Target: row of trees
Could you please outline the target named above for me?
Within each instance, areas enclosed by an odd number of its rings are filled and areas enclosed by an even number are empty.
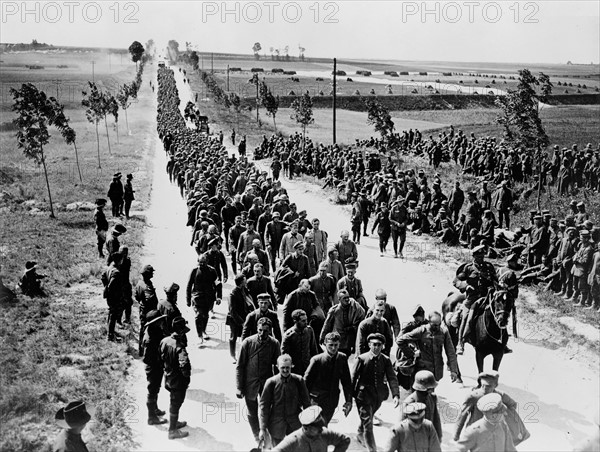
[[[282,49],[271,46],[269,49],[271,57],[271,60],[282,61],[290,61],[292,57],[289,54],[290,47],[287,45],[282,48]],[[255,42],[252,48],[254,54],[255,60],[260,60],[260,53],[259,53],[262,49],[260,42]],[[306,49],[299,44],[298,46],[299,54],[299,60],[303,62],[305,58],[304,55]]]
[[[10,92],[14,100],[12,108],[17,114],[17,118],[12,121],[19,127],[16,135],[18,148],[23,150],[25,156],[43,167],[48,194],[51,217],[55,217],[44,149],[50,138],[49,127],[53,126],[58,130],[66,143],[73,145],[80,182],[83,182],[79,161],[75,130],[69,125],[69,119],[64,112],[64,106],[31,83],[22,84],[20,89],[11,88]],[[98,147],[98,168],[101,168],[98,125],[101,120],[105,122],[109,152],[110,146],[107,117],[112,115],[115,121],[118,143],[118,113],[120,108],[125,111],[127,127],[129,131],[127,110],[136,97],[141,86],[144,65],[147,60],[142,46],[141,52],[135,40],[129,49],[137,68],[135,80],[131,83],[120,86],[117,95],[101,91],[95,83],[88,82],[89,90],[83,92],[82,104],[86,109],[86,117],[89,122],[95,124]]]

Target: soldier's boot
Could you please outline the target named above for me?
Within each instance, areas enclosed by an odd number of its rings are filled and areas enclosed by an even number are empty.
[[[190,433],[179,430],[180,426],[184,426],[188,424],[184,423],[178,423],[178,414],[174,414],[170,413],[168,437],[170,440],[174,439],[178,439],[187,437]]]
[[[592,300],[589,306],[588,306],[584,309],[589,310],[596,309],[596,310],[600,309],[600,299],[599,299],[596,297],[592,297]]]
[[[234,365],[237,361],[236,360],[236,343],[234,340],[230,340],[229,343],[229,348],[230,354],[233,360]]]
[[[583,295],[579,295],[575,296],[575,294],[572,299],[573,305],[574,306],[578,307],[585,306],[585,302],[583,298]]]
[[[364,436],[367,448],[369,452],[377,452],[377,448],[373,431],[372,430],[368,430],[364,432]]]
[[[148,396],[146,405],[148,410],[148,422],[147,420],[148,425],[159,425],[167,423],[167,420],[159,418],[157,414],[157,398],[150,396]]]
[[[466,327],[468,323],[468,317],[463,314],[461,317],[461,322],[459,326],[458,341],[456,349],[456,354],[459,355],[463,355],[464,351],[464,340]]]

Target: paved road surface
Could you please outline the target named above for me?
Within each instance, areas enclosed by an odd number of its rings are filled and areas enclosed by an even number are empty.
[[[175,186],[170,184],[164,169],[167,161],[160,142],[156,137],[154,155],[154,176],[151,203],[147,215],[149,226],[146,241],[146,261],[156,268],[155,284],[162,298],[162,287],[173,281],[180,285],[180,306],[192,329],[188,348],[193,369],[191,385],[181,412],[181,418],[188,421],[190,436],[183,440],[167,441],[167,426],[146,426],[145,378],[141,361],[134,366],[133,389],[139,410],[131,419],[140,451],[183,451],[190,450],[213,451],[245,451],[253,447],[253,438],[246,420],[245,406],[235,396],[234,366],[228,352],[228,334],[224,322],[228,296],[215,311],[216,317],[210,321],[208,329],[213,339],[200,348],[194,333],[193,311],[185,306],[185,287],[189,272],[195,264],[196,254],[189,245],[190,231],[186,226],[186,207]],[[529,337],[529,342],[512,342],[514,353],[506,356],[501,367],[501,388],[519,402],[519,411],[532,435],[530,439],[519,447],[519,451],[570,451],[579,438],[592,430],[590,412],[597,408],[599,399],[598,372],[589,368],[575,356],[567,356],[562,349],[551,350],[536,342],[535,325],[521,325],[521,334]],[[409,321],[411,309],[419,302],[428,311],[440,308],[441,302],[450,289],[455,266],[426,264],[413,257],[403,260],[379,256],[377,239],[368,237],[359,248],[360,267],[357,275],[362,279],[369,303],[373,302],[375,289],[382,287],[389,293],[388,300],[397,307],[401,322]],[[323,228],[329,232],[330,240],[335,240],[341,230],[348,228],[347,216],[340,207],[330,204],[314,186],[298,181],[283,181],[292,200],[309,211],[309,217],[319,217]],[[451,439],[458,408],[470,387],[475,386],[476,370],[473,349],[469,346],[459,362],[464,378],[464,386],[451,383],[448,373],[438,387],[444,426],[443,449],[454,450]],[[355,407],[347,419],[338,413],[330,427],[353,436],[352,450],[365,450],[354,441],[358,419]],[[392,424],[398,416],[389,400],[383,406],[379,415]],[[182,83],[182,75],[176,72],[182,108],[190,97],[189,85]],[[376,439],[380,446],[384,443],[390,423],[375,428]],[[168,394],[163,388],[159,398],[159,406],[168,411]],[[224,294],[228,294],[232,286],[229,281],[224,288]],[[491,361],[486,361],[486,368],[491,368]]]

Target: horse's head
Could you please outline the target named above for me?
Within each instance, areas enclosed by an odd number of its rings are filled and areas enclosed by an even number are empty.
[[[492,313],[496,322],[500,328],[504,329],[507,327],[508,321],[514,306],[515,299],[508,290],[497,290],[492,296],[490,303]]]

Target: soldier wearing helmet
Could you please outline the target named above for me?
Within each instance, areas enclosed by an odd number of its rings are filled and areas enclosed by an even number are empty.
[[[438,384],[432,372],[425,370],[421,370],[416,373],[412,387],[415,390],[403,401],[402,420],[407,419],[407,414],[405,408],[408,404],[415,403],[421,403],[425,404],[425,419],[429,420],[433,425],[440,441],[442,438],[442,425],[437,403],[437,397],[434,391]]]

